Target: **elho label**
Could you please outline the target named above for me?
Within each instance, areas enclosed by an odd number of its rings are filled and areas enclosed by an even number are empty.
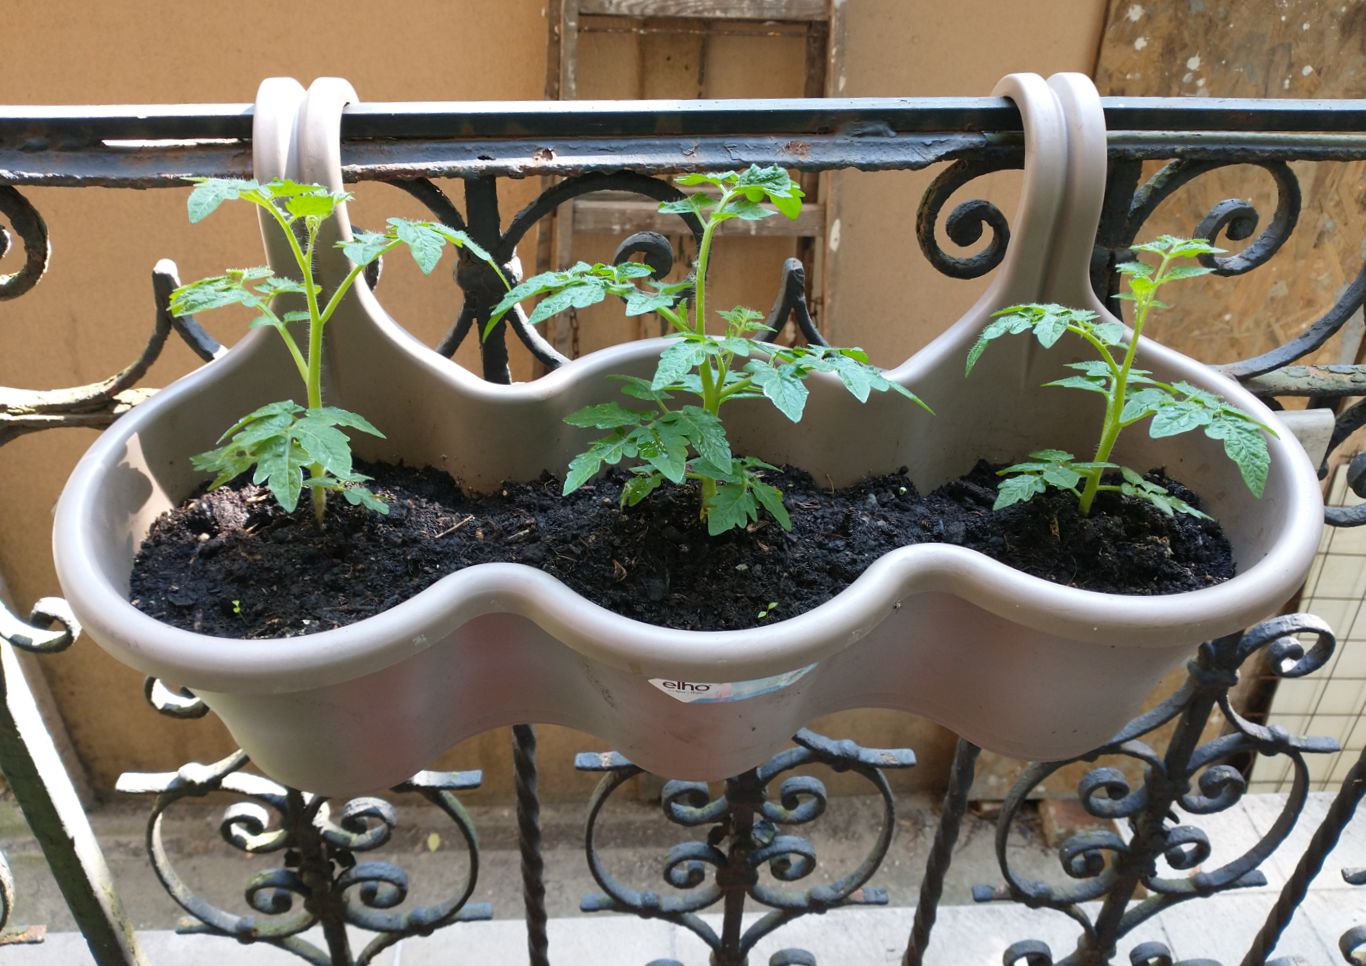
[[[677,700],[686,703],[717,703],[739,701],[776,691],[789,686],[815,667],[814,663],[801,668],[775,676],[746,681],[726,683],[686,681],[678,679],[652,678],[648,680],[652,685]]]

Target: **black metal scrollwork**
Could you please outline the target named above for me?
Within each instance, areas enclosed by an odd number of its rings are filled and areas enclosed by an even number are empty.
[[[685,828],[709,828],[706,840],[681,842],[668,850],[663,871],[663,880],[680,894],[667,896],[628,887],[608,871],[596,845],[600,814],[613,793],[641,770],[617,754],[581,754],[575,764],[581,770],[606,772],[590,799],[586,836],[587,863],[603,893],[584,897],[580,905],[585,912],[613,911],[666,920],[691,931],[706,943],[717,966],[741,966],[758,940],[798,917],[852,904],[886,904],[884,891],[865,887],[887,853],[895,824],[895,802],[883,770],[913,767],[914,755],[908,750],[865,749],[850,741],[835,741],[803,729],[794,738],[795,746],[756,768],[726,781],[722,793],[714,798],[705,782],[669,781],[662,791],[662,811],[669,823]],[[812,763],[861,775],[882,799],[883,819],[876,844],[855,870],[831,883],[794,890],[763,881],[765,868],[775,883],[798,883],[816,869],[817,854],[809,839],[783,831],[787,827],[808,825],[824,814],[829,800],[824,784],[812,775],[783,775]],[[815,960],[807,951],[791,949],[778,952],[770,963],[814,966]],[[740,920],[747,897],[771,910],[742,933]],[[724,902],[723,924],[720,934],[697,914],[718,902]],[[670,960],[655,960],[652,966],[677,966]],[[781,779],[776,796],[771,795],[769,785]]]
[[[489,904],[469,902],[478,877],[478,852],[473,825],[455,793],[479,786],[480,772],[422,772],[393,790],[419,795],[450,818],[466,847],[470,870],[453,895],[440,902],[396,912],[409,896],[408,874],[394,864],[377,861],[357,862],[357,855],[384,847],[399,822],[392,804],[375,797],[356,798],[335,808],[328,800],[243,771],[249,760],[239,751],[213,764],[190,764],[171,774],[124,774],[117,786],[124,793],[157,795],[147,830],[147,846],[153,867],[166,890],[192,917],[182,921],[178,931],[226,936],[244,943],[260,942],[281,948],[319,966],[362,966],[405,937],[428,934],[449,924],[492,918]],[[241,915],[224,910],[200,896],[178,874],[163,841],[163,816],[178,801],[203,797],[214,792],[228,792],[246,799],[225,808],[219,828],[224,841],[237,850],[254,855],[283,853],[283,866],[253,875],[244,889],[244,900],[254,914]],[[353,956],[345,927],[351,926],[380,934]],[[325,951],[300,935],[314,926],[321,926],[328,947]]]
[[[1259,867],[1291,832],[1309,793],[1306,755],[1335,752],[1338,744],[1330,739],[1295,736],[1276,726],[1266,727],[1247,720],[1234,710],[1228,697],[1243,663],[1264,650],[1269,671],[1281,677],[1300,677],[1325,666],[1336,644],[1330,628],[1317,617],[1301,614],[1272,618],[1247,631],[1204,644],[1189,665],[1187,682],[1174,696],[1129,724],[1105,746],[1069,761],[1036,763],[1027,768],[1006,799],[997,827],[996,850],[1005,885],[973,888],[976,901],[1014,901],[1067,914],[1082,927],[1077,951],[1059,964],[1108,962],[1119,940],[1140,924],[1177,903],[1233,889],[1266,884]],[[1054,884],[1024,878],[1012,868],[1005,844],[1031,793],[1053,774],[1072,763],[1116,756],[1140,763],[1144,779],[1136,788],[1119,768],[1101,767],[1089,771],[1078,784],[1079,801],[1091,816],[1127,823],[1128,836],[1106,831],[1087,831],[1070,837],[1059,847],[1062,870],[1074,883]],[[1279,818],[1265,834],[1240,855],[1207,870],[1213,847],[1203,829],[1176,820],[1175,807],[1195,816],[1217,813],[1235,805],[1247,788],[1242,773],[1229,762],[1250,753],[1289,757],[1294,781]],[[1028,940],[1011,945],[1004,958],[1006,963],[1053,966],[1052,952],[1043,942]],[[1133,950],[1131,962],[1145,964],[1174,962],[1161,943],[1145,943]],[[1214,707],[1223,711],[1233,731],[1202,743],[1198,739]],[[1173,720],[1176,726],[1165,752],[1159,754],[1142,739]],[[1093,900],[1103,904],[1093,917],[1081,905]],[[1135,902],[1140,885],[1148,894]],[[1313,637],[1310,648],[1301,639]]]

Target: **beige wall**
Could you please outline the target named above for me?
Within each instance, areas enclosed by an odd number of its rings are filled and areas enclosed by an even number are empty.
[[[347,75],[365,100],[536,99],[543,93],[547,30],[541,3],[414,2],[392,12],[354,4],[319,29],[322,40],[307,47],[286,32],[302,15],[259,0],[233,4],[232,22],[253,25],[251,32],[226,29],[227,8],[190,16],[202,5],[77,2],[13,4],[6,14],[4,56],[0,60],[0,100],[16,104],[249,102],[263,76]],[[33,292],[0,308],[0,386],[49,388],[101,379],[136,356],[151,325],[149,270],[159,257],[175,258],[186,280],[259,258],[251,218],[226,210],[193,229],[184,223],[184,191],[49,190],[25,189],[51,228],[54,252],[48,277]],[[897,0],[847,0],[847,66],[838,83],[842,95],[985,95],[1006,71],[1092,70],[1104,13],[1100,0],[1037,0],[1026,5],[970,0],[950,4]],[[916,206],[930,173],[848,174],[834,176],[841,217],[839,248],[831,261],[826,326],[840,342],[864,344],[883,363],[896,363],[924,343],[976,297],[982,283],[945,281],[926,265],[912,237]],[[224,753],[228,741],[217,721],[175,722],[160,718],[140,701],[141,677],[112,662],[88,641],[42,663],[95,785],[107,788],[123,769],[165,769]],[[47,552],[51,507],[67,471],[93,436],[68,430],[18,439],[0,453],[0,568],[20,606],[58,591]],[[789,40],[727,41],[712,51],[704,94],[715,96],[792,94],[803,78]],[[820,723],[872,745],[911,744],[922,763],[904,782],[940,781],[950,741],[945,734],[907,717],[877,713]],[[392,266],[379,293],[398,317],[429,340],[445,330],[459,303],[453,284]],[[666,69],[628,44],[623,55],[597,50],[598,96],[662,96]],[[772,279],[788,243],[763,241],[735,254],[732,273],[717,279],[722,295],[766,306],[771,298]],[[545,728],[542,749],[547,797],[581,797],[592,781],[567,769],[570,752],[600,747],[595,739]],[[444,759],[451,767],[485,767],[492,788],[506,790],[510,771],[505,733],[494,733],[463,746]],[[355,219],[362,226],[418,210],[393,188],[362,186]],[[187,350],[172,346],[146,382],[161,386],[196,363]],[[535,183],[508,183],[503,194],[505,215],[530,200]],[[1015,180],[1005,175],[991,179],[989,195],[1010,210]],[[241,321],[208,318],[211,329],[225,342],[237,338]],[[15,253],[0,261],[0,271],[16,271]],[[153,50],[150,37],[172,36]]]

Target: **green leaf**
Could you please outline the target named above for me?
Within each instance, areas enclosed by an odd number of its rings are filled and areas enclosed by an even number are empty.
[[[700,407],[690,405],[682,408],[679,412],[679,418],[686,426],[688,438],[697,454],[717,469],[727,473],[731,472],[732,452],[723,423],[717,416]]]
[[[586,278],[575,282],[548,296],[539,303],[528,319],[529,324],[534,325],[571,308],[578,309],[587,307],[602,301],[606,295],[606,289],[601,280]]]
[[[266,485],[286,512],[292,513],[296,509],[303,484],[304,470],[309,461],[302,449],[288,437],[275,437],[264,444],[258,452],[254,482]]]
[[[1176,401],[1168,397],[1168,400],[1159,405],[1149,427],[1149,435],[1153,438],[1164,438],[1187,432],[1206,425],[1210,422],[1214,414],[1199,402],[1191,400]]]
[[[339,202],[350,197],[347,193],[340,193],[340,198],[320,186],[311,186],[312,190],[291,195],[286,201],[285,207],[288,212],[296,217],[305,217],[326,218],[333,214]]]
[[[1164,389],[1157,387],[1146,387],[1128,394],[1120,415],[1120,422],[1125,423],[1137,421],[1152,413],[1157,412],[1160,408],[1173,400],[1169,393]]]
[[[354,234],[352,239],[336,243],[350,261],[357,265],[368,265],[383,253],[394,241],[388,234],[358,229]]]
[[[622,489],[621,506],[633,506],[637,505],[664,482],[664,477],[657,472],[650,470],[632,476],[627,480]]]
[[[1238,467],[1243,481],[1254,495],[1260,498],[1263,494],[1270,467],[1270,457],[1264,433],[1248,417],[1238,414],[1243,418],[1226,418],[1221,413],[1221,418],[1214,419],[1205,428],[1206,436],[1223,440],[1225,453]]]
[[[800,422],[809,392],[791,365],[776,368],[758,360],[750,360],[744,368],[750,373],[753,380],[762,390],[764,395],[790,420],[795,423]]]
[[[703,192],[688,194],[685,198],[667,202],[660,202],[658,210],[662,213],[670,214],[695,215],[701,217],[705,216],[707,209],[714,207],[717,199]]]
[[[1024,502],[1045,491],[1047,487],[1042,477],[1030,474],[1023,474],[1005,478],[998,487],[998,493],[993,505],[993,510],[1000,510],[1017,503]]]
[[[639,456],[671,482],[677,484],[682,483],[686,475],[688,454],[688,439],[685,429],[677,424],[676,420],[661,418],[637,430]]]
[[[705,173],[691,173],[674,178],[676,183],[685,186],[694,186],[702,184],[710,184],[723,188],[728,187],[735,182],[738,177],[737,173],[733,171]]]
[[[732,202],[726,209],[727,213],[746,221],[759,221],[777,215],[777,211],[747,199],[740,198]]]
[[[326,471],[341,474],[350,474],[352,466],[352,459],[349,439],[343,432],[324,418],[318,418],[310,414],[296,421],[289,433],[306,455],[308,464],[318,464]]]
[[[629,434],[620,429],[593,442],[588,449],[571,460],[562,491],[566,496],[579,488],[596,474],[603,464],[616,465],[624,458],[634,458],[638,451],[635,436],[639,431]]]
[[[225,201],[236,200],[246,193],[256,191],[261,187],[256,180],[229,179],[190,179],[198,182],[186,201],[190,223],[197,223],[212,213]]]
[[[582,408],[565,417],[564,422],[572,426],[588,428],[607,429],[639,425],[644,417],[642,412],[627,409],[614,401]]]
[[[633,317],[671,307],[676,300],[675,296],[661,292],[650,292],[634,289],[627,295],[625,317]]]
[[[445,242],[444,234],[430,223],[419,222],[398,218],[389,218],[388,222],[394,237],[407,246],[415,262],[423,274],[431,274],[441,257]]]
[[[290,423],[294,415],[304,412],[304,408],[292,400],[282,400],[264,405],[242,417],[225,431],[219,438],[221,442],[250,424],[259,420],[266,420],[276,416],[283,415],[290,417]]]
[[[1048,382],[1044,386],[1051,387],[1070,388],[1096,392],[1104,395],[1108,394],[1108,381],[1091,376],[1079,375]]]
[[[441,224],[431,224],[432,229],[458,249],[464,249],[472,255],[497,269],[495,261],[491,253],[477,243],[463,230],[453,229]]]
[[[1121,345],[1128,335],[1128,329],[1122,322],[1114,321],[1108,321],[1091,326],[1091,331],[1094,336],[1108,346]]]
[[[1163,277],[1163,281],[1172,281],[1189,278],[1204,276],[1212,273],[1215,269],[1201,265],[1188,265],[1181,264],[1170,266]]]
[[[657,391],[677,384],[681,378],[703,362],[709,354],[714,354],[716,348],[707,340],[676,342],[661,352],[654,377],[650,385],[651,389]]]
[[[350,505],[361,506],[384,515],[389,515],[389,506],[366,487],[357,485],[343,487],[341,493]]]
[[[792,524],[790,516],[784,504],[782,492],[777,488],[751,475],[750,480],[750,487],[754,495],[762,506],[770,513],[785,531],[792,531]]]
[[[717,487],[716,494],[707,501],[704,508],[709,534],[715,536],[738,527],[743,527],[758,518],[758,505],[754,495],[749,488],[740,483],[725,483]]]
[[[384,434],[366,419],[358,414],[338,407],[323,407],[309,410],[309,418],[324,420],[333,425],[342,426],[357,429],[368,434],[381,438],[385,438]]]

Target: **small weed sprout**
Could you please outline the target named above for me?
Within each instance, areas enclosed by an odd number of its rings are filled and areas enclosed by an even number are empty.
[[[1134,251],[1157,256],[1157,266],[1138,260],[1118,265],[1130,290],[1119,297],[1134,302],[1133,335],[1125,345],[1126,326],[1116,321],[1097,321],[1097,313],[1054,304],[1017,305],[995,312],[967,357],[966,370],[969,374],[989,343],[1002,336],[1031,333],[1048,349],[1066,333],[1076,334],[1093,347],[1100,359],[1068,364],[1079,373],[1046,384],[1097,393],[1105,398],[1105,416],[1095,454],[1090,461],[1079,461],[1070,453],[1055,448],[1032,452],[1029,460],[1005,468],[994,506],[995,510],[1028,500],[1051,487],[1076,494],[1081,514],[1088,516],[1098,492],[1113,491],[1148,501],[1165,513],[1207,516],[1131,469],[1109,461],[1121,431],[1148,418],[1151,438],[1163,438],[1199,429],[1212,439],[1220,440],[1250,491],[1260,498],[1271,462],[1264,433],[1274,434],[1273,430],[1216,396],[1182,381],[1170,384],[1154,379],[1149,371],[1132,367],[1136,349],[1152,309],[1169,307],[1157,299],[1159,288],[1170,282],[1207,274],[1213,270],[1183,261],[1223,251],[1203,239],[1183,239],[1165,235],[1152,242],[1134,246]],[[1120,482],[1102,483],[1106,470],[1119,470]],[[1120,359],[1112,349],[1124,349]]]
[[[271,326],[280,335],[305,386],[307,407],[289,399],[267,404],[240,418],[219,437],[219,448],[191,457],[195,469],[215,474],[210,488],[216,488],[254,467],[253,483],[265,484],[283,509],[292,514],[304,489],[310,489],[315,522],[323,524],[327,492],[339,490],[348,502],[387,514],[388,507],[362,484],[370,478],[354,470],[348,428],[380,437],[384,435],[361,415],[323,403],[321,368],[325,328],[341,301],[366,266],[394,248],[406,245],[423,274],[431,274],[448,242],[495,266],[490,256],[463,232],[438,224],[390,218],[386,232],[357,231],[353,239],[338,244],[354,266],[330,293],[324,291],[315,274],[316,245],[321,226],[351,194],[281,179],[264,184],[241,179],[194,179],[195,186],[188,199],[189,220],[195,224],[215,211],[225,201],[244,199],[270,215],[288,244],[299,271],[298,279],[278,276],[268,267],[235,269],[179,287],[171,294],[170,311],[178,317],[231,305],[241,305],[256,312],[251,327]],[[304,310],[278,312],[277,297],[303,297]],[[301,347],[290,325],[307,322],[306,349]]]
[[[699,482],[701,516],[713,536],[758,520],[761,507],[786,530],[792,526],[780,489],[763,480],[761,471],[775,468],[754,456],[734,456],[720,410],[734,400],[765,397],[794,423],[801,420],[809,391],[802,381],[813,371],[831,372],[862,403],[872,391],[894,391],[929,409],[908,389],[885,378],[860,348],[773,345],[751,338],[770,329],[755,310],[739,306],[716,314],[725,322],[724,335],[708,333],[706,280],[716,229],[729,219],[759,220],[779,213],[795,220],[804,194],[783,168],[751,166],[747,171],[687,175],[676,179],[680,185],[704,188],[680,200],[660,204],[660,212],[695,215],[704,222],[692,281],[665,284],[652,279],[649,266],[629,262],[617,265],[579,263],[567,270],[543,273],[513,287],[492,313],[485,334],[521,300],[544,294],[528,318],[534,325],[560,312],[594,305],[610,294],[624,299],[627,317],[656,312],[670,324],[675,342],[662,352],[652,380],[621,376],[621,393],[646,404],[644,409],[609,402],[587,407],[566,417],[570,425],[608,431],[572,460],[562,489],[569,495],[605,466],[636,460],[621,496],[622,506],[634,506],[664,483]],[[680,404],[680,394],[695,401]]]
[[[772,601],[765,604],[767,605],[756,614],[756,619],[761,621],[771,616],[780,603],[776,601]]]

